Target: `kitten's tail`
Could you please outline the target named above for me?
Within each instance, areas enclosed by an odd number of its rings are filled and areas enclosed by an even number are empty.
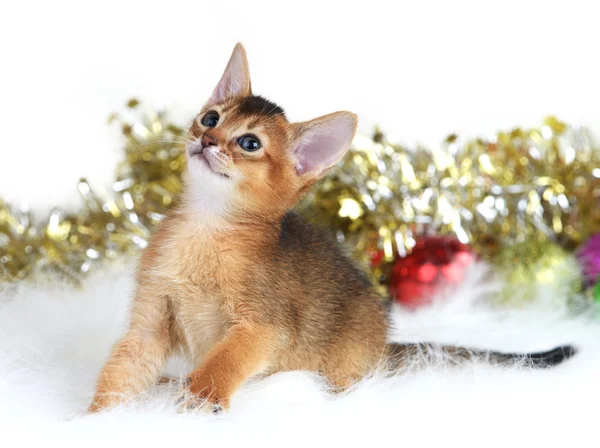
[[[578,351],[572,346],[568,345],[557,347],[548,351],[532,353],[505,353],[470,349],[462,347],[437,345],[428,343],[404,344],[388,343],[389,366],[394,370],[410,367],[417,363],[431,364],[437,361],[446,364],[458,365],[465,361],[476,360],[498,365],[523,365],[536,368],[546,368],[555,366],[574,356]]]

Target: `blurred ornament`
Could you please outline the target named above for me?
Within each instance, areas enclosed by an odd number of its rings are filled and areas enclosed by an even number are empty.
[[[577,255],[583,268],[586,284],[590,285],[595,283],[600,276],[600,233],[598,233],[589,238],[586,242],[578,251]]]
[[[564,307],[582,291],[581,269],[575,256],[559,246],[550,242],[538,242],[534,240],[529,240],[512,246],[505,247],[495,260],[496,265],[501,272],[505,274],[507,282],[501,295],[501,302],[520,305],[532,302],[545,303],[553,307]]]
[[[372,252],[370,259],[370,263],[372,268],[376,268],[380,266],[384,258],[384,253],[382,250],[378,250],[380,251]]]
[[[462,281],[466,268],[473,262],[474,256],[471,248],[452,237],[444,236],[429,236],[419,239],[409,255],[399,258],[393,264],[390,286],[390,292],[396,301],[411,308],[415,308],[430,303],[436,293],[444,286],[457,284]]]

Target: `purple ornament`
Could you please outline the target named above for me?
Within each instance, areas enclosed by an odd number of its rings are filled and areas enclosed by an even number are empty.
[[[587,286],[588,285],[592,285],[596,282],[600,275],[600,233],[596,233],[582,246],[578,252],[578,258],[582,266]]]

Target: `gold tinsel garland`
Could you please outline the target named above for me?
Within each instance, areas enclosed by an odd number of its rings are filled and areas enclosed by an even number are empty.
[[[382,279],[395,257],[408,254],[419,236],[430,233],[453,234],[463,242],[469,243],[484,257],[493,259],[499,251],[506,255],[512,246],[528,241],[543,244],[553,242],[570,252],[591,234],[600,231],[600,145],[588,130],[568,126],[552,117],[546,119],[540,128],[498,133],[486,139],[462,140],[455,135],[449,136],[441,147],[433,151],[422,148],[410,150],[389,142],[378,130],[373,137],[357,136],[351,150],[341,164],[316,186],[299,208],[334,231],[338,239],[350,242],[360,258],[368,262],[374,254],[383,255],[383,263],[371,266],[375,278]],[[181,174],[184,168],[183,129],[169,122],[163,112],[139,112],[137,120],[129,121],[116,114],[110,120],[120,123],[125,139],[125,159],[118,167],[112,198],[99,198],[84,178],[77,185],[84,201],[84,209],[77,213],[65,213],[56,208],[42,226],[34,224],[30,213],[0,202],[0,283],[20,280],[37,272],[58,271],[78,283],[100,262],[143,248],[153,227],[176,200],[181,189]],[[138,101],[130,100],[128,109],[139,109]]]
[[[484,259],[494,260],[498,253],[502,253],[501,260],[530,265],[536,259],[524,257],[527,251],[510,252],[515,245],[543,245],[550,241],[570,251],[600,229],[600,144],[587,129],[570,127],[553,117],[547,117],[540,128],[520,129],[498,133],[492,137],[463,141],[451,134],[440,148],[432,151],[422,148],[410,150],[388,142],[380,131],[371,138],[357,136],[351,151],[338,168],[315,188],[305,203],[306,210],[318,221],[337,231],[339,240],[348,240],[366,262],[375,254],[383,253],[383,262],[372,267],[374,277],[384,282],[394,257],[408,254],[419,236],[432,233],[455,235],[461,242],[471,244]],[[538,250],[532,247],[532,258]]]
[[[11,207],[0,201],[0,282],[20,280],[38,271],[57,271],[78,284],[102,260],[112,259],[146,246],[151,230],[177,198],[182,186],[181,177],[185,164],[183,148],[183,129],[168,121],[163,112],[149,111],[139,113],[135,121],[129,121],[116,113],[109,118],[109,123],[119,123],[125,140],[124,159],[117,168],[112,197],[102,198],[95,194],[88,182],[84,179],[79,180],[77,187],[83,199],[84,208],[76,213],[65,213],[59,209],[53,209],[47,222],[42,225],[34,225],[29,211]],[[132,99],[127,104],[128,109],[139,109],[138,100]]]

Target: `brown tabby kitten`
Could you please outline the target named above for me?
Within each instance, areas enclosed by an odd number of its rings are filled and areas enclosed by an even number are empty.
[[[290,211],[308,189],[346,154],[355,133],[358,117],[348,112],[337,112],[302,123],[289,123],[280,107],[259,96],[252,96],[245,49],[238,43],[216,88],[189,130],[190,138],[186,148],[188,163],[186,189],[180,206],[165,219],[141,257],[129,329],[116,345],[98,380],[97,391],[89,411],[94,412],[140,393],[157,380],[170,354],[180,350],[198,367],[187,377],[190,394],[218,408],[227,407],[231,396],[250,376],[292,370],[307,370],[322,373],[335,388],[344,389],[378,367],[383,359],[399,365],[413,352],[429,347],[425,344],[387,345],[388,321],[386,308],[364,274],[325,233]],[[569,346],[549,352],[524,356],[534,364],[544,366],[558,363],[574,352]],[[474,354],[498,363],[517,356],[448,347],[444,350],[464,359]]]

